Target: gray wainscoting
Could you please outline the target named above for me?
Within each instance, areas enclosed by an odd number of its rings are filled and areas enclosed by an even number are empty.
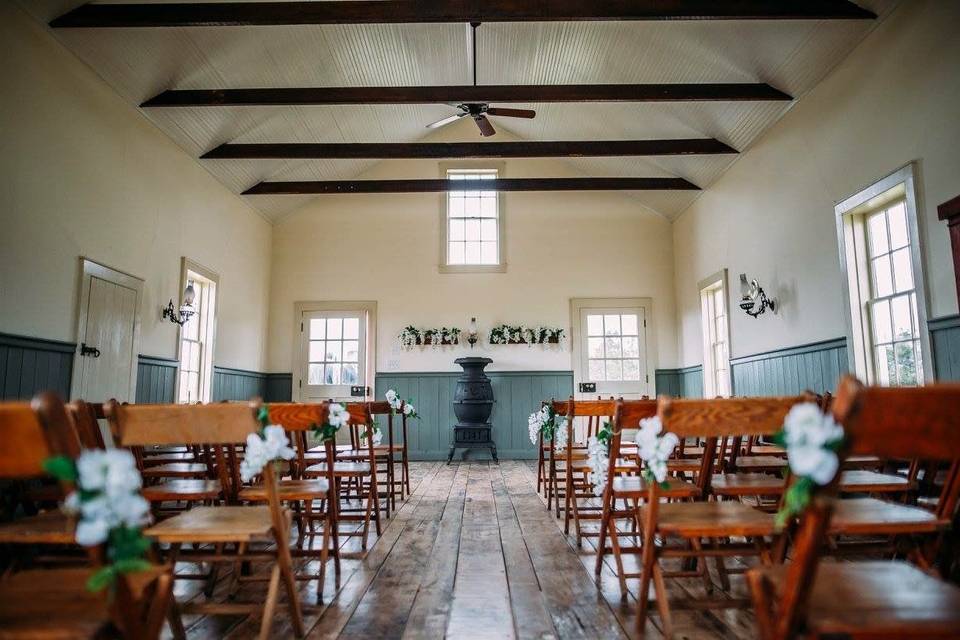
[[[928,324],[934,356],[934,369],[936,379],[944,381],[960,381],[960,314],[931,320]]]
[[[849,371],[845,337],[733,359],[730,362],[733,393],[738,396],[794,395],[809,390],[820,393],[827,391],[833,392],[841,375]]]
[[[69,397],[74,353],[76,348],[74,343],[55,341],[0,333],[0,395],[0,399],[5,400],[29,399],[40,391],[53,390],[64,398]]]
[[[212,401],[217,402],[227,400],[239,401],[248,400],[255,397],[264,398],[265,394],[267,375],[261,372],[214,366],[213,378]]]
[[[290,402],[292,399],[292,373],[267,373],[265,382],[264,397],[265,401],[270,402]]]
[[[179,364],[179,360],[142,355],[138,356],[138,372],[135,402],[158,404],[174,402],[175,398],[177,373]]]
[[[656,369],[655,374],[656,391],[658,395],[663,394],[675,397],[698,398],[703,397],[703,377],[701,364],[689,367],[677,369]]]
[[[527,422],[528,415],[538,409],[542,401],[553,398],[567,398],[573,393],[573,373],[569,371],[534,371],[530,372],[486,372],[492,384],[496,401],[492,414],[493,434],[500,459],[536,459],[536,446],[530,443]],[[412,421],[408,434],[410,457],[416,460],[446,459],[452,436],[452,427],[456,421],[452,405],[458,372],[414,372],[410,373],[378,373],[376,377],[376,391],[379,399],[389,389],[395,389],[401,397],[410,399],[416,406],[420,419]],[[479,451],[469,454],[478,458],[488,455],[484,451]]]

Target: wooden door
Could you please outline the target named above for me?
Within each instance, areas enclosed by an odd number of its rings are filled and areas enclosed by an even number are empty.
[[[304,311],[301,316],[300,349],[300,375],[298,383],[301,402],[319,402],[329,399],[350,399],[352,386],[366,387],[367,335],[367,315],[364,310],[346,310]]]
[[[85,259],[78,318],[77,349],[75,356],[72,396],[92,402],[103,402],[112,398],[121,402],[135,400],[140,317],[139,310],[143,281]]]
[[[650,393],[650,377],[652,373],[648,356],[648,325],[649,305],[644,304],[642,299],[612,299],[584,300],[573,300],[575,314],[572,319],[574,323],[573,343],[575,370],[575,389],[578,399],[591,399],[613,397],[637,398]],[[584,383],[596,387],[587,389],[583,388]]]

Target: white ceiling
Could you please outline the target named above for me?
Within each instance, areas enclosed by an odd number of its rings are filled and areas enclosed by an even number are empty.
[[[329,86],[469,85],[466,25],[424,25],[294,26],[52,30],[55,37],[82,59],[134,107],[165,89]],[[532,84],[766,82],[798,98],[811,89],[892,9],[898,0],[856,0],[879,15],[878,21],[713,21],[484,24],[478,29],[479,84]],[[193,158],[225,142],[411,142],[426,137],[424,125],[454,112],[445,105],[379,105],[375,106],[234,107],[146,109],[144,114]],[[786,102],[528,104],[538,112],[535,120],[491,118],[495,126],[517,138],[533,140],[582,140],[714,137],[743,152],[790,107]],[[261,180],[323,180],[356,178],[379,161],[335,160],[197,160],[228,188],[238,194]],[[565,161],[585,176],[682,176],[706,190],[736,159],[735,155],[626,158],[586,158]],[[692,202],[697,192],[632,192],[641,203],[672,220]],[[273,221],[311,199],[297,196],[242,196]],[[75,0],[21,0],[25,9],[44,23],[83,3]],[[463,140],[480,139],[471,127],[457,127]]]

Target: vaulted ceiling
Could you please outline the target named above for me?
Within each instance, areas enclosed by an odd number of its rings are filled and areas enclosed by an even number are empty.
[[[134,107],[168,89],[471,85],[468,27],[461,23],[52,29],[53,35],[85,62]],[[878,14],[877,20],[720,20],[484,23],[478,30],[478,85],[677,83],[766,83],[800,100],[891,11],[897,0],[857,0],[857,4]],[[143,108],[146,117],[237,195],[262,181],[346,180],[359,177],[380,159],[199,159],[203,154],[224,143],[358,143],[411,142],[428,139],[427,124],[456,112],[445,104],[400,104],[396,105],[242,106]],[[491,118],[503,138],[540,141],[714,138],[742,152],[791,107],[791,101],[699,101],[509,104],[538,111],[535,120]],[[577,174],[593,177],[679,177],[707,190],[738,157],[734,154],[567,158]],[[671,219],[696,199],[698,191],[628,191],[649,208]],[[250,195],[243,197],[272,221],[303,205],[308,196]],[[22,6],[44,24],[84,3],[70,0],[22,0]],[[471,142],[481,140],[475,127],[456,127],[458,139]]]

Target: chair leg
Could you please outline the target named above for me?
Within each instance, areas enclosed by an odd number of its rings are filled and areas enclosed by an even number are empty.
[[[325,581],[326,566],[329,556],[330,551],[329,547],[331,535],[330,519],[329,514],[323,526],[322,544],[320,556],[320,567],[318,575],[317,590],[317,604],[322,604],[323,600],[323,593]]]
[[[175,640],[186,640],[186,632],[183,623],[179,604],[177,602],[175,598],[171,593],[169,607],[167,611],[166,618],[172,635]]]
[[[228,598],[232,600],[235,598],[240,586],[240,579],[243,562],[239,558],[243,556],[247,548],[247,543],[243,542],[238,543],[237,552],[238,559],[233,562],[233,568],[230,587],[228,591]]]
[[[714,559],[717,572],[721,587],[724,591],[729,592],[731,588],[728,571],[727,570],[722,556],[715,556]],[[718,540],[714,539],[712,542],[713,549],[719,549],[720,545]]]
[[[283,540],[278,540],[278,565],[284,584],[289,604],[290,615],[294,634],[297,638],[302,638],[306,632],[302,616],[302,611],[296,584],[296,579],[290,549],[285,535]]]
[[[569,535],[569,528],[571,517],[571,504],[573,500],[573,489],[572,470],[570,465],[568,463],[565,473],[565,477],[564,516],[564,531],[565,535]]]
[[[259,640],[268,640],[270,637],[270,631],[275,613],[279,590],[280,574],[281,572],[279,562],[272,569],[260,627]]]
[[[622,559],[622,553],[620,548],[618,536],[616,528],[616,522],[611,519],[609,531],[612,553],[615,561],[620,588],[621,599],[626,599],[628,594],[624,569]]]
[[[712,594],[714,585],[713,584],[709,572],[707,558],[705,555],[700,555],[697,559],[697,569],[704,583],[706,593]],[[700,540],[694,537],[690,542],[694,550],[703,553],[703,546]]]
[[[662,630],[665,639],[672,638],[672,620],[662,568],[660,567],[659,562],[655,562],[653,566],[653,573],[654,587],[656,595],[656,603],[661,620]]]
[[[408,498],[411,493],[410,480],[409,463],[407,445],[404,441],[402,452],[403,476],[406,489],[406,495]]]
[[[642,635],[645,628],[649,603],[649,592],[654,566],[656,562],[655,552],[652,535],[644,535],[644,542],[642,550],[642,564],[639,590],[637,596],[638,601],[637,606],[637,632]]]
[[[372,496],[373,496],[373,507],[375,527],[376,533],[378,537],[382,535],[381,514],[379,495],[375,488],[377,485],[375,480],[371,477],[371,485],[374,489]]]
[[[610,503],[614,502],[615,498],[607,499],[606,492],[603,497],[603,508],[600,525],[595,564],[595,576],[601,575],[604,555],[606,554],[606,540],[608,528],[611,523],[611,507]]]
[[[219,572],[219,563],[213,562],[210,569],[203,592],[206,597],[212,597]],[[222,556],[224,548],[224,543],[216,543],[214,547],[216,556]]]

